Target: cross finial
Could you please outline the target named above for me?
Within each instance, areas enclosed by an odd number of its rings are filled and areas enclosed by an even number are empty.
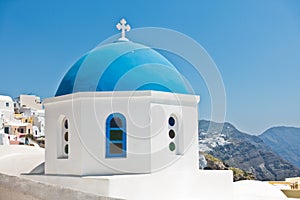
[[[126,25],[127,22],[126,21],[123,17],[120,21],[121,22],[117,24],[116,27],[118,30],[121,30],[121,38],[119,38],[119,40],[124,41],[128,41],[128,40],[125,36],[125,31],[130,31],[131,28],[128,24]]]

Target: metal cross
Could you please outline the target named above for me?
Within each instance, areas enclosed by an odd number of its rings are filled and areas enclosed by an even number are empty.
[[[130,25],[127,24],[126,26],[126,22],[127,23],[125,19],[124,18],[119,21],[121,22],[117,24],[116,27],[118,30],[121,30],[121,38],[119,38],[119,40],[128,41],[128,40],[125,36],[125,31],[130,31],[131,28]]]

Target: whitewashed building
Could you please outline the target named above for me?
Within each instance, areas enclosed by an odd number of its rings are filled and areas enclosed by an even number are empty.
[[[29,95],[23,94],[16,98],[16,105],[15,107],[20,109],[22,112],[22,108],[25,107],[25,108],[28,107],[34,110],[42,110],[43,108],[42,103],[40,97],[39,97],[35,95]]]
[[[131,199],[202,199],[214,199],[218,197],[224,199],[232,199],[232,172],[228,171],[216,172],[199,170],[198,151],[198,104],[200,100],[199,96],[191,94],[184,80],[174,66],[164,57],[156,51],[144,45],[132,42],[125,38],[125,30],[131,29],[123,19],[117,26],[122,32],[122,36],[118,41],[98,47],[85,55],[76,62],[66,74],[60,84],[55,97],[44,100],[45,114],[46,136],[45,175],[73,175],[93,178],[98,193],[104,196]]]
[[[17,116],[24,122],[27,123],[29,120],[33,127],[33,131],[32,133],[34,137],[40,137],[45,136],[45,130],[44,132],[45,126],[45,114],[41,100],[42,99],[38,96],[34,95],[27,95],[23,94],[21,95],[15,99],[15,106],[16,112],[21,114],[21,116]]]
[[[0,95],[0,129],[2,129],[4,123],[9,121],[13,119],[14,117],[14,106],[12,98],[8,96]]]

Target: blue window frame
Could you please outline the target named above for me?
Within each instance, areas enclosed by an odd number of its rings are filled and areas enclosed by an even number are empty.
[[[124,116],[122,114],[118,113],[114,113],[110,115],[109,115],[106,121],[106,158],[117,157],[126,157],[126,151],[127,147],[126,140],[126,120]]]

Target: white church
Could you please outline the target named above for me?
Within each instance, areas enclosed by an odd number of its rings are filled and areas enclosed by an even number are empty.
[[[46,129],[45,176],[72,176],[95,181],[90,187],[98,194],[103,196],[126,199],[232,199],[232,171],[207,171],[199,170],[198,159],[198,105],[201,97],[195,95],[191,95],[186,82],[170,61],[153,49],[129,40],[125,37],[125,32],[131,30],[124,19],[116,26],[121,32],[121,37],[115,42],[97,47],[83,56],[71,67],[62,80],[54,98],[45,99],[44,105],[46,116]]]

